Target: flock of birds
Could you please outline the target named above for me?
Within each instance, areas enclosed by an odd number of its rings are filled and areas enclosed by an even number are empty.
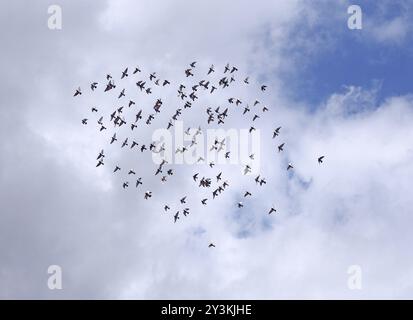
[[[237,81],[238,67],[227,64],[224,68],[223,74],[219,75],[219,80],[215,84],[209,77],[217,72],[214,65],[211,65],[205,75],[205,79],[189,85],[177,84],[177,95],[183,106],[177,109],[167,124],[166,129],[172,128],[184,110],[192,107],[202,91],[213,95],[217,90],[223,90],[238,81],[246,85],[250,85],[249,76]],[[161,98],[154,98],[153,112],[146,115],[145,120],[143,109],[136,108],[136,101],[126,98],[126,89],[122,87],[121,91],[116,91],[117,86],[112,76],[107,73],[103,92],[116,92],[117,99],[122,102],[126,100],[127,109],[135,110],[133,120],[127,121],[124,115],[125,110],[124,106],[116,107],[107,118],[101,114],[96,117],[99,131],[108,130],[108,124],[112,123],[115,129],[124,126],[130,126],[131,135],[141,122],[150,126],[156,115],[162,112],[163,102]],[[224,109],[207,107],[206,109],[208,125],[216,121],[219,125],[224,124],[226,119],[229,115],[229,108],[233,105],[236,110],[241,109],[243,116],[252,111],[248,104],[244,104],[239,98],[229,97],[228,102],[229,106]],[[138,152],[150,152],[162,154],[165,150],[165,144],[158,141],[152,141],[149,145],[139,143],[131,136],[118,140],[117,132],[115,131],[108,142],[110,144],[119,143],[121,148],[137,149]],[[156,86],[160,88],[173,85],[173,81],[166,79],[161,79],[156,72],[152,72],[146,77],[136,82],[137,91],[149,96],[153,94],[152,87]],[[200,177],[198,172],[193,174],[192,179],[201,188],[211,188],[213,178],[218,185],[211,194],[213,200],[229,186],[229,181],[223,180],[223,173],[219,172],[214,177]],[[176,149],[175,154],[189,152],[197,143],[197,138],[202,132],[201,125],[196,129],[187,128],[185,135],[191,136],[191,130],[195,131],[189,145]],[[166,182],[169,176],[175,175],[174,169],[165,167],[169,165],[165,159],[156,168],[154,176],[160,175],[162,182]],[[126,171],[128,179],[121,184],[124,189],[131,187],[129,181],[133,176],[133,183],[137,189],[143,184],[142,177],[136,177],[136,172],[132,169]],[[225,138],[220,141],[217,137],[209,151],[223,152],[226,159],[230,159],[231,155],[227,150]],[[190,213],[190,209],[187,205],[187,195],[178,200],[183,207],[172,215],[175,224],[181,217],[181,213],[185,217]],[[249,133],[256,130],[255,123],[263,113],[268,112],[269,108],[264,105],[252,117]],[[142,74],[142,70],[136,66],[130,74],[128,67],[121,72],[120,81],[126,78]],[[193,61],[184,71],[185,77],[191,79],[197,69],[197,62]],[[98,154],[96,167],[105,166],[105,153],[102,149]],[[262,186],[267,183],[265,178],[258,175],[254,179],[257,186]],[[203,157],[199,157],[196,163],[204,163],[212,169],[215,165],[214,161],[207,163]],[[278,126],[272,131],[272,140],[280,135],[282,127]],[[99,82],[92,82],[89,87],[92,92],[98,90]],[[252,169],[250,164],[246,164],[243,170],[244,175],[251,173]],[[146,201],[152,197],[152,191],[144,191],[143,197]],[[117,174],[123,170],[118,163],[113,169],[113,173]],[[83,92],[80,87],[75,90],[74,97],[82,96]],[[252,104],[255,110],[260,106],[260,100],[255,100]],[[278,152],[284,151],[285,143],[277,145]],[[89,125],[89,118],[83,118],[80,122],[84,125]],[[245,191],[242,197],[247,198],[252,196],[251,191]],[[91,114],[99,114],[98,108],[92,106]],[[210,197],[201,199],[201,204],[206,206]],[[269,214],[276,213],[277,209],[272,206],[267,212]],[[264,93],[267,89],[267,85],[260,85],[259,90]],[[293,163],[288,163],[286,171],[294,169]],[[172,208],[166,203],[163,208],[166,213]],[[317,160],[319,164],[323,164],[324,156],[319,156]],[[239,202],[235,205],[240,209],[244,207],[243,202]],[[215,247],[215,243],[210,243],[207,247]],[[254,161],[254,154],[250,154],[250,159]]]

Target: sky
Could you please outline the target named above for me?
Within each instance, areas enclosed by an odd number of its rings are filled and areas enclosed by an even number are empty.
[[[214,0],[206,2],[140,0],[82,1],[17,1],[0,2],[1,71],[0,104],[2,124],[0,128],[0,298],[7,299],[309,299],[411,299],[413,295],[412,215],[411,178],[413,171],[413,79],[412,4],[408,1],[359,1],[363,22],[361,30],[350,30],[347,25],[349,1],[222,1]],[[198,61],[195,78],[201,79],[211,64],[222,70],[227,63],[237,66],[242,77],[249,75],[251,86],[234,86],[230,92],[250,104],[257,98],[271,110],[259,120],[261,147],[258,154],[260,175],[268,180],[266,185],[258,187],[251,176],[242,176],[242,165],[218,165],[212,170],[205,166],[173,165],[176,174],[164,185],[153,174],[155,166],[149,155],[139,157],[107,143],[113,132],[98,132],[90,107],[109,110],[120,102],[100,92],[92,95],[88,87],[93,80],[103,86],[107,73],[119,78],[124,67],[140,66],[146,75],[152,72],[176,82],[186,81],[183,71],[193,61]],[[206,191],[195,187],[191,177],[196,172],[212,176],[221,170],[231,187],[205,207],[200,202]],[[183,127],[207,127],[204,106],[224,106],[227,94],[219,92],[201,99],[199,107],[185,111]],[[177,106],[175,87],[162,90],[165,111],[155,120],[151,129],[139,128],[139,140],[150,141],[154,129],[164,128]],[[122,188],[122,179],[111,172],[116,163],[136,169],[145,183],[142,191]],[[172,213],[163,213],[164,203],[176,208],[186,194],[191,214],[173,224]],[[53,3],[62,8],[62,29],[48,29],[48,8]],[[143,108],[151,108],[153,101],[138,94],[131,74],[124,87]],[[225,129],[248,130],[251,124],[233,110]],[[60,266],[62,273],[62,288],[53,290],[48,287],[50,265]],[[360,272],[360,289],[348,285],[355,265]],[[102,148],[106,151],[106,166],[96,168],[96,156]],[[280,136],[273,140],[272,133],[277,126],[282,126]],[[153,198],[143,200],[143,190],[152,190]],[[84,95],[74,98],[73,93],[80,85]],[[244,190],[251,190],[252,198],[243,199]],[[277,207],[277,214],[267,215],[271,206]],[[283,153],[278,153],[276,146],[284,141]],[[295,166],[293,172],[285,170],[289,161]],[[258,89],[263,82],[269,87],[264,93]],[[90,125],[83,126],[80,119],[90,118]],[[326,156],[323,165],[316,163],[320,155]],[[236,205],[240,200],[245,204],[240,210]],[[217,247],[207,248],[212,241]]]

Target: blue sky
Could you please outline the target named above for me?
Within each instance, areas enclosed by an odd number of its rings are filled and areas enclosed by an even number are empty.
[[[380,88],[377,97],[378,103],[390,96],[405,95],[413,91],[413,43],[411,34],[407,34],[401,41],[376,41],[371,38],[370,23],[380,23],[384,25],[401,15],[405,15],[407,21],[411,16],[412,5],[404,2],[382,2],[383,6],[377,1],[363,1],[358,3],[362,6],[364,26],[362,30],[348,30],[347,25],[347,15],[343,15],[337,20],[318,23],[311,31],[314,37],[321,36],[331,37],[334,43],[325,48],[319,48],[316,55],[311,55],[307,63],[286,76],[291,95],[295,98],[308,104],[313,108],[334,92],[340,92],[343,86],[353,85],[369,88],[379,84]],[[328,14],[328,5],[322,9]],[[306,26],[300,25],[296,28],[306,28]]]
[[[124,298],[187,299],[362,298],[413,298],[412,214],[413,132],[412,43],[413,1],[359,1],[363,11],[363,30],[350,31],[347,26],[349,0],[267,0],[199,1],[195,7],[189,0],[62,0],[63,30],[52,30],[47,27],[49,1],[0,1],[0,28],[3,32],[0,64],[3,71],[0,110],[5,119],[0,127],[0,298]],[[182,106],[176,95],[177,85],[203,79],[211,63],[217,68],[210,83],[217,83],[226,64],[239,66],[239,80],[250,75],[250,86],[238,81],[230,88],[201,96],[192,108],[183,111],[183,127],[208,129],[205,108],[226,105],[229,96],[243,99],[240,107],[230,106],[225,129],[248,130],[254,111],[261,116],[253,124],[262,132],[262,147],[255,155],[267,184],[259,187],[252,176],[242,175],[245,163],[218,166],[167,164],[176,171],[162,184],[149,152],[134,154],[132,149],[119,147],[120,141],[129,136],[148,146],[156,130],[164,129],[175,109]],[[165,108],[151,126],[142,125],[131,133],[127,125],[118,131],[118,143],[108,144],[115,130],[108,117],[127,97],[136,101],[136,106],[123,109],[127,122],[133,122],[138,106],[148,115],[156,98],[163,98]],[[214,200],[210,189],[198,187],[192,177],[194,173],[214,179],[220,170],[230,187]],[[147,81],[150,72],[171,80],[171,86],[155,88],[156,97],[138,92],[135,84],[138,79]],[[47,266],[58,264],[63,270],[63,290],[49,290]],[[349,266],[357,265],[363,269],[363,291],[350,290],[347,284]],[[108,96],[103,90],[89,91],[90,82],[97,81],[102,89],[109,72],[120,90]],[[144,178],[143,188],[121,188],[123,181],[132,182],[128,167]],[[179,200],[186,195],[191,214],[174,223],[173,214],[184,207]],[[185,79],[184,68],[197,59],[194,78]],[[97,131],[98,114],[89,109],[96,105],[108,130]],[[104,148],[106,165],[96,169],[96,156]],[[261,103],[244,117],[241,107],[253,105],[256,97]],[[368,106],[360,116],[347,116],[360,110],[361,102]],[[83,96],[74,98],[72,93],[81,85]],[[116,95],[124,86],[127,96],[121,100]],[[154,197],[145,201],[142,194],[149,189]],[[129,67],[129,77],[121,80],[121,71]],[[143,73],[130,74],[133,67],[140,66]],[[282,126],[279,136],[271,138],[276,127]],[[114,165],[122,165],[121,173],[113,174]],[[269,86],[265,93],[258,89],[263,82]],[[89,126],[81,125],[82,118],[90,118]],[[276,150],[280,143],[286,143],[283,153]],[[270,107],[267,113],[260,112],[263,105]],[[285,171],[290,161],[295,170]],[[200,200],[209,197],[207,207]],[[238,201],[245,203],[242,209],[237,208]],[[278,212],[267,215],[272,206]],[[242,197],[247,189],[253,196]],[[316,160],[324,154],[323,165]],[[172,210],[163,210],[166,203]]]

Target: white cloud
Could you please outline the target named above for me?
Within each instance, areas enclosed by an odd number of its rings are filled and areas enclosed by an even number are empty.
[[[20,25],[11,29],[1,65],[5,71],[19,64],[33,80],[32,86],[21,82],[21,75],[12,72],[1,90],[2,108],[6,121],[0,129],[1,137],[0,180],[2,211],[0,218],[0,297],[69,298],[216,298],[337,297],[354,298],[411,296],[412,258],[409,252],[412,201],[409,192],[412,170],[412,97],[393,97],[378,106],[375,91],[351,86],[332,96],[314,113],[286,99],[281,88],[284,82],[274,71],[293,66],[282,48],[301,47],[303,38],[294,43],[287,35],[306,11],[298,1],[232,2],[214,1],[193,6],[186,2],[159,2],[111,1],[106,3],[72,1],[63,4],[63,30],[53,33],[36,20],[43,18],[42,4],[25,8],[30,32]],[[105,167],[99,171],[95,168],[95,156],[111,134],[96,134],[92,128],[80,126],[80,120],[94,105],[108,111],[118,100],[110,101],[106,95],[84,95],[78,100],[71,99],[72,91],[79,84],[86,90],[90,80],[102,81],[107,72],[117,77],[125,66],[140,65],[146,73],[154,71],[170,79],[183,79],[182,69],[192,60],[198,60],[202,70],[212,63],[221,69],[227,62],[236,63],[242,74],[251,74],[252,86],[232,91],[246,101],[253,101],[257,96],[256,86],[263,81],[271,85],[267,93],[259,98],[272,109],[272,116],[260,118],[266,148],[262,148],[262,173],[269,183],[258,190],[252,178],[240,176],[238,167],[219,167],[230,182],[230,189],[204,209],[200,204],[201,194],[189,178],[196,171],[212,175],[208,168],[177,166],[172,182],[161,186],[153,178],[153,165],[149,157],[142,159],[106,145],[108,157]],[[144,201],[142,193],[120,189],[123,177],[111,175],[112,167],[117,161],[127,168],[136,166],[145,180],[145,188],[155,191],[152,201]],[[190,216],[176,224],[161,210],[165,202],[176,207],[179,197],[189,193]],[[189,126],[204,122],[204,105],[214,105],[226,98],[227,93],[218,93],[216,100],[208,97],[202,102],[202,113],[194,108],[185,112],[185,121]],[[354,264],[361,264],[365,281],[361,293],[347,289],[347,267]],[[63,267],[63,292],[54,292],[47,290],[47,267],[52,263]],[[165,92],[165,114],[153,122],[156,127],[164,126],[176,107],[175,90]],[[254,196],[238,214],[235,206],[246,189],[251,189]],[[228,122],[228,126],[248,127],[250,123],[235,115]],[[136,95],[137,103],[148,109],[152,100]],[[282,125],[282,134],[275,140],[271,140],[272,128]],[[296,169],[291,177],[285,170],[288,161],[292,161]],[[140,131],[140,141],[150,141],[151,131]],[[280,154],[274,149],[280,141],[286,142],[285,152]],[[280,213],[269,217],[266,212],[273,203]],[[132,80],[124,87],[133,95],[136,89]],[[320,154],[327,156],[324,165],[316,163]],[[23,37],[19,45],[11,41],[18,36]],[[212,250],[206,247],[211,241],[218,246]]]

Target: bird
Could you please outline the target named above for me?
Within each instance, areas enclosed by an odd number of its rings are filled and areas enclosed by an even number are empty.
[[[237,208],[242,208],[244,206],[242,202],[238,202],[237,206],[239,207]]]
[[[244,194],[244,197],[251,196],[251,193],[248,191],[247,190]]]
[[[104,157],[105,155],[104,154],[104,150],[102,149],[99,154],[96,160],[100,160],[99,159]]]
[[[87,118],[83,118],[85,119],[82,119],[82,123],[83,125],[87,125],[88,118],[87,120]]]
[[[318,162],[319,164],[323,163],[323,158],[324,160],[325,156],[321,156],[318,158]]]
[[[183,204],[187,203],[186,202],[186,196],[184,196],[184,197],[180,199],[180,203]]]
[[[211,243],[207,246],[210,247],[208,248],[215,247],[215,244]]]
[[[169,210],[171,208],[167,205],[165,205],[164,208],[165,211]]]
[[[152,192],[150,191],[146,191],[144,197],[145,200],[151,198],[152,196]]]
[[[116,140],[117,142],[116,134],[115,132],[113,136],[112,136],[110,144],[113,144]]]
[[[265,91],[267,87],[266,85],[262,85],[261,87],[261,91]]]
[[[290,162],[287,167],[287,171],[294,168],[292,164]]]
[[[174,223],[176,223],[176,222],[179,218],[179,212],[178,210],[174,216]]]
[[[75,97],[82,94],[81,89],[79,86],[78,89],[77,88],[74,94],[74,98]]]
[[[271,212],[276,212],[276,208],[275,210],[273,207],[271,207],[268,213],[269,214],[273,213]]]
[[[96,167],[100,167],[98,166],[104,165],[103,160],[99,160],[98,165],[97,163]]]
[[[113,172],[115,173],[120,170],[122,169],[118,166],[116,166]]]
[[[203,205],[206,205],[206,201],[209,199],[206,198],[204,199],[202,199],[201,202]]]
[[[279,135],[279,130],[280,132],[281,127],[279,127],[275,129],[273,133],[273,139],[277,136]]]
[[[282,144],[278,146],[278,150],[279,152],[283,151],[283,146],[284,148],[285,143],[282,143]]]
[[[122,72],[121,79],[123,79],[123,78],[128,76],[128,68],[127,68]]]

